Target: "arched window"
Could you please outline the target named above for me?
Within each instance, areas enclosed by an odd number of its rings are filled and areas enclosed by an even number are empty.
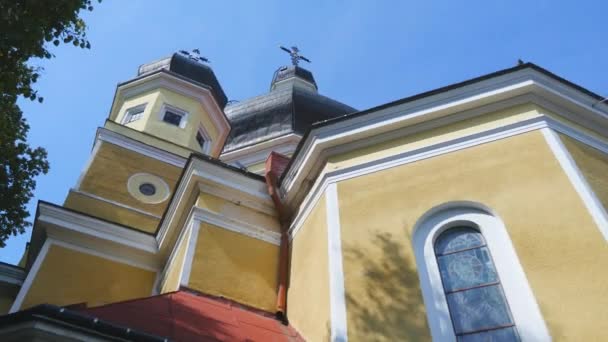
[[[412,242],[430,330],[434,341],[550,341],[551,337],[503,221],[490,210],[481,204],[470,202],[449,202],[431,209],[420,218],[414,226]]]
[[[436,240],[434,246],[435,254],[455,334],[458,341],[519,341],[519,337],[497,273],[490,252],[482,235],[478,230],[468,226],[460,226],[450,228],[439,235]]]

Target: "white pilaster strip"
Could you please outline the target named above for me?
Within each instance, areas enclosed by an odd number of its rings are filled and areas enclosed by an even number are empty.
[[[588,210],[603,236],[608,242],[608,214],[601,203],[596,196],[570,154],[565,147],[557,134],[551,128],[543,128],[542,132],[547,142],[558,161]]]
[[[47,254],[50,247],[51,243],[50,239],[47,239],[44,243],[31,268],[22,286],[19,291],[17,296],[14,302],[9,311],[9,313],[13,313],[19,311],[25,297],[29,291],[33,281],[36,277],[41,265]]]
[[[180,279],[180,286],[188,286],[189,281],[191,272],[192,265],[196,248],[200,226],[200,221],[193,220],[190,227],[191,231],[188,242],[187,241],[188,245],[184,262]]]
[[[347,323],[345,295],[344,280],[342,257],[341,238],[339,212],[337,187],[336,183],[330,183],[326,190],[326,201],[328,240],[328,252],[330,299],[330,311],[331,341],[345,342],[348,340],[347,331]]]

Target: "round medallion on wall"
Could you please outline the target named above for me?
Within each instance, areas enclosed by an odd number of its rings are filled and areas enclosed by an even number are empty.
[[[145,203],[154,204],[160,203],[164,201],[169,197],[170,192],[169,185],[159,177],[148,173],[138,173],[133,175],[128,179],[127,186],[129,193],[138,200]]]

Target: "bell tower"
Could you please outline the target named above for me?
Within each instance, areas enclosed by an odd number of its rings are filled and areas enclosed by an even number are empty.
[[[109,119],[118,124],[164,140],[185,148],[214,157],[218,157],[231,127],[222,111],[227,103],[227,98],[212,69],[207,64],[209,60],[198,55],[198,50],[194,52],[180,51],[168,57],[139,66],[136,78],[119,84],[117,88]]]

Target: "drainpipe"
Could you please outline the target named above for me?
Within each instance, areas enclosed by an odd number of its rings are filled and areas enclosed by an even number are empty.
[[[273,201],[279,217],[281,233],[279,262],[277,298],[276,309],[276,316],[283,324],[287,325],[288,323],[286,312],[287,286],[288,272],[289,245],[288,232],[291,216],[288,207],[282,201],[279,195],[278,188],[278,180],[289,162],[289,158],[276,152],[271,152],[265,163],[265,178],[268,192]]]

